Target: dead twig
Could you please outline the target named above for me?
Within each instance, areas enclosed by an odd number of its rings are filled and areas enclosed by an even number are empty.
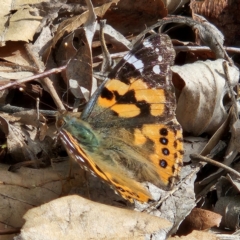
[[[36,79],[45,77],[51,75],[49,74],[53,74],[61,72],[66,69],[67,65],[62,66],[57,68],[54,68],[38,74],[21,79],[14,81],[9,82],[9,83],[2,86],[0,86],[0,91],[1,91],[8,88],[13,87],[15,87],[21,85],[23,83],[28,82],[32,80],[36,80]]]
[[[226,166],[226,165],[209,158],[202,156],[198,154],[192,154],[191,153],[190,158],[193,160],[206,162],[223,169],[230,173],[231,173],[240,178],[240,173],[233,169],[233,168]]]

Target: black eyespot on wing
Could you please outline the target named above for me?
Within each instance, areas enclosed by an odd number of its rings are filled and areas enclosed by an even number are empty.
[[[161,128],[160,131],[159,131],[162,136],[167,136],[168,135],[168,131],[167,128]]]
[[[166,145],[168,144],[168,139],[164,137],[161,137],[159,140],[161,144]]]
[[[159,159],[159,164],[162,168],[166,168],[168,164],[167,164],[166,160],[162,159],[160,161]]]
[[[163,148],[162,151],[163,154],[167,156],[170,154],[169,150],[167,148]]]

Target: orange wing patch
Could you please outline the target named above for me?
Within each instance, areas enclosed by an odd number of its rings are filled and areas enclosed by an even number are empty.
[[[128,85],[123,82],[116,79],[112,79],[106,83],[105,87],[109,92],[109,97],[107,98],[99,97],[98,100],[98,105],[104,108],[106,108],[110,107],[116,103],[116,98],[114,92],[121,96],[125,94],[129,89],[129,85]]]
[[[117,112],[119,117],[126,118],[134,117],[139,115],[141,111],[135,104],[116,104],[111,107],[111,109],[116,112]]]
[[[152,116],[161,116],[165,110],[165,106],[166,98],[163,89],[156,89],[149,88],[147,84],[141,79],[129,79],[130,85],[116,79],[111,79],[106,83],[105,90],[109,93],[104,97],[99,96],[98,101],[98,105],[103,108],[111,108],[114,112],[118,113],[118,116],[124,118],[137,117],[142,111],[137,107],[135,103],[130,102],[125,104],[117,102],[116,96],[123,96],[131,91],[134,91],[135,102],[139,102],[144,101],[150,105],[150,112]]]
[[[158,173],[159,177],[163,183],[167,187],[173,184],[174,179],[170,180],[169,178],[174,178],[178,177],[180,169],[182,165],[183,146],[181,130],[177,129],[175,130],[168,126],[164,124],[144,124],[141,129],[135,129],[134,136],[134,143],[139,146],[143,145],[148,139],[152,142],[154,147],[154,151],[149,157],[151,161],[156,167],[156,172]],[[176,123],[175,127],[180,126]]]

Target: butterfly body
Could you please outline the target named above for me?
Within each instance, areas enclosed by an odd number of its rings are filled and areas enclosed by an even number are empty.
[[[73,117],[68,113],[59,114],[58,121],[60,137],[70,156],[74,159],[84,168],[108,183],[121,195],[130,201],[134,199],[144,202],[148,201],[152,198],[150,194],[140,183],[145,182],[150,182],[159,187],[167,190],[171,188],[178,177],[181,166],[183,151],[181,129],[175,117],[175,99],[174,90],[170,80],[171,76],[170,67],[174,59],[174,51],[171,46],[171,40],[165,35],[155,35],[145,40],[126,55],[109,75],[109,79],[100,86],[87,105],[80,118]]]

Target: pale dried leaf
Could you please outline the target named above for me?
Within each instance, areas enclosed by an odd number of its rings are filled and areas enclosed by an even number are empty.
[[[0,118],[0,128],[4,133],[7,140],[8,153],[11,155],[15,163],[25,161],[36,160],[39,153],[42,157],[44,155],[43,152],[49,155],[50,147],[51,149],[50,142],[50,138],[45,139],[45,141],[39,141],[39,132],[37,127],[42,128],[46,127],[46,124],[44,124],[44,117],[40,115],[39,119],[43,123],[38,123],[37,119],[37,115],[36,111],[32,110],[33,111],[27,111],[19,113],[16,113],[12,115],[1,113]]]
[[[0,222],[4,223],[8,226],[16,227],[20,227],[23,225],[24,221],[22,217],[26,211],[34,207],[59,197],[61,193],[62,189],[63,180],[61,181],[58,174],[50,168],[38,169],[25,168],[23,167],[14,173],[8,171],[9,165],[0,164],[0,190],[1,194],[0,197],[1,207]]]
[[[1,6],[2,12],[1,10],[0,17],[0,36],[1,44],[4,45],[6,41],[24,41],[28,42],[28,41],[33,39],[33,36],[41,22],[42,18],[39,14],[38,10],[37,8],[33,8],[28,5],[26,5],[23,7],[19,6],[19,7],[14,6],[14,3],[12,6],[12,0],[6,0]],[[11,13],[11,12],[13,9],[17,11],[13,13]]]
[[[1,61],[0,66],[0,78],[9,80],[10,79],[15,80],[31,76],[38,71],[39,71],[34,60],[38,58],[38,55],[34,50],[30,44],[27,44],[23,42],[8,42],[7,41],[6,46],[2,47],[1,48],[0,58],[5,61]],[[39,68],[40,66],[42,71],[44,69],[44,65],[43,64],[39,64]]]
[[[21,235],[20,236],[22,240],[26,239],[45,240],[49,239],[54,240],[69,239],[79,239],[79,236],[84,236],[84,240],[91,239],[145,239],[145,235],[168,228],[172,225],[167,220],[152,216],[145,213],[142,213],[130,210],[122,209],[101,204],[90,201],[75,195],[58,199],[31,210],[24,216],[26,222],[21,231]]]
[[[1,5],[0,20],[0,41],[3,46],[5,43],[5,39],[4,34],[6,30],[6,26],[5,25],[9,18],[9,14],[11,10],[11,0],[7,0],[9,1],[3,1]]]
[[[233,124],[231,129],[232,135],[232,139],[231,139],[233,146],[234,144],[233,148],[239,152],[240,152],[240,121],[238,118]]]
[[[132,43],[128,40],[120,33],[114,29],[114,28],[107,24],[105,24],[104,29],[104,38],[107,44],[109,43],[113,45],[113,48],[118,50],[119,51],[124,51],[132,49]],[[96,30],[96,35],[98,34],[99,36],[99,30],[100,28],[98,23]]]
[[[80,15],[72,18],[70,18],[64,21],[60,24],[56,33],[53,39],[52,46],[53,47],[54,47],[58,40],[67,33],[73,32],[75,30],[87,21],[88,15],[88,11]],[[120,1],[118,0],[112,0],[111,2],[104,4],[100,7],[94,8],[94,11],[97,16],[102,17],[104,14],[112,4],[116,4]]]
[[[195,168],[191,166],[186,166],[182,168],[181,175],[181,183],[176,186],[170,191],[166,191],[162,190],[151,184],[146,184],[151,194],[154,199],[160,199],[161,205],[158,209],[153,208],[152,213],[154,215],[166,219],[173,223],[173,228],[170,230],[175,233],[179,225],[185,217],[187,215],[188,215],[195,206],[194,182],[196,177],[197,172]],[[70,169],[74,176],[75,180],[71,182],[74,189],[70,192],[80,194],[85,198],[89,198],[93,201],[100,202],[106,204],[122,207],[124,206],[134,208],[138,211],[146,211],[152,204],[135,202],[135,206],[133,205],[129,206],[128,202],[123,200],[122,197],[114,193],[114,191],[107,184],[102,182],[97,178],[93,176],[89,173],[84,172],[83,170],[79,170],[78,165],[73,161],[69,167],[69,161],[62,161],[62,158],[61,161],[54,161],[53,166],[55,170],[59,172],[62,177],[66,177]]]
[[[208,141],[209,140],[205,138],[189,136],[184,138],[184,160],[183,160],[186,164],[186,162],[190,162],[191,160],[189,155],[193,153],[200,153],[202,150],[206,145]]]
[[[52,38],[52,34],[51,29],[49,26],[45,26],[40,33],[36,41],[35,41],[33,46],[35,51],[39,53],[39,54],[41,57],[43,53],[46,46],[48,42],[50,42]]]
[[[204,148],[201,153],[202,156],[207,156],[217,144],[218,144],[225,132],[229,131],[229,125],[231,121],[231,113],[230,115],[229,113],[227,118],[218,129],[209,140],[208,142]]]
[[[79,99],[85,97],[86,95],[86,99],[89,99],[90,93],[92,86],[92,61],[91,48],[87,40],[87,38],[85,28],[82,28],[75,31],[75,34],[71,34],[72,38],[72,41],[74,36],[75,42],[77,38],[80,44],[79,49],[75,50],[76,52],[71,58],[69,62],[66,70],[65,79],[68,84],[71,91],[74,96]],[[73,49],[72,52],[73,54]]]
[[[169,230],[168,235],[171,235],[176,233],[180,224],[183,220],[192,210],[196,205],[195,201],[194,184],[196,178],[196,174],[199,170],[199,168],[190,167],[189,165],[182,168],[181,175],[181,182],[170,191],[165,191],[158,189],[158,191],[161,191],[160,199],[157,203],[159,207],[152,209],[151,213],[155,216],[161,217],[168,220],[173,223],[173,227]],[[141,211],[145,209],[140,207],[140,203],[135,203],[137,211]],[[157,233],[153,234],[153,239],[160,239]],[[155,195],[151,186],[148,186],[150,191],[153,196]],[[146,210],[146,205],[145,208]]]
[[[208,143],[203,150],[201,154],[205,156],[211,152],[211,155],[214,149],[215,148],[219,145],[221,137],[228,131],[229,131],[229,125],[235,121],[235,114],[233,114],[233,109],[235,108],[231,108],[228,114],[227,118],[224,122],[218,129],[209,141]],[[227,149],[223,158],[222,164],[226,164],[224,165],[229,166],[234,160],[238,153],[237,149],[234,144],[235,137],[234,139],[233,135],[235,134],[232,134],[231,138],[227,146]],[[205,193],[207,193],[207,190],[208,192],[211,185],[212,184],[208,185],[222,175],[223,170],[224,169],[220,168],[215,172],[211,174],[210,174],[201,181],[201,185],[206,185],[206,189]]]
[[[192,64],[187,64],[183,66],[172,66],[173,75],[173,79],[183,81],[185,85],[178,100],[177,111],[176,109],[177,118],[185,131],[192,133],[195,135],[199,135],[204,132],[207,132],[213,134],[228,116],[224,105],[223,104],[223,99],[228,90],[225,80],[225,76],[222,64],[224,60],[220,59],[214,61],[207,61],[203,62],[199,61]],[[231,80],[231,86],[233,87],[237,85],[239,77],[239,70],[235,67],[228,67]]]
[[[8,80],[10,79],[15,80],[25,78],[33,75],[34,74],[30,71],[21,71],[15,72],[13,69],[14,66],[10,67],[4,66],[5,67],[0,66],[0,78],[3,79],[8,79]]]
[[[70,90],[77,99],[85,97],[88,101],[91,94],[91,92],[93,79],[92,78],[93,73],[92,64],[92,47],[91,49],[93,37],[95,33],[97,23],[96,20],[96,16],[91,2],[87,1],[89,12],[88,17],[82,29],[80,29],[80,38],[79,40],[81,44],[76,53],[70,61],[66,70],[66,74],[67,80],[69,83]]]

